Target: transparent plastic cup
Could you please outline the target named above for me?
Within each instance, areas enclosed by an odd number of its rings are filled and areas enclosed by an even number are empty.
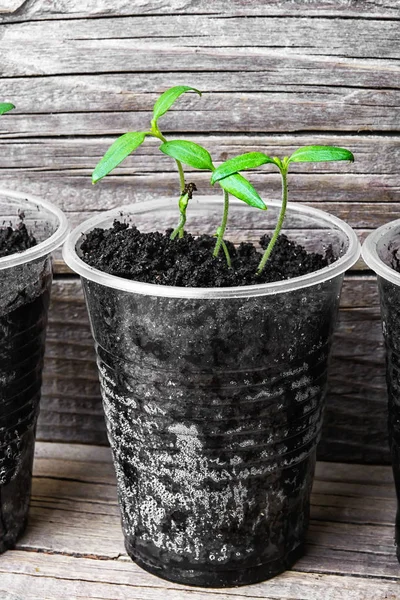
[[[27,521],[30,494],[36,422],[38,417],[47,315],[52,277],[51,253],[64,241],[68,231],[67,220],[63,213],[53,205],[31,195],[0,189],[0,227],[19,224],[21,215],[27,228],[37,240],[37,245],[25,251],[0,258],[0,553],[14,546],[17,539],[24,529]]]
[[[80,258],[80,245],[86,233],[96,227],[109,228],[115,219],[135,224],[141,231],[164,230],[175,225],[178,217],[176,200],[165,200],[124,207],[88,220],[73,231],[64,246],[64,259],[70,267],[81,275],[96,348],[105,417],[114,460],[127,551],[136,563],[161,577],[186,584],[221,587],[247,584],[269,578],[289,567],[302,554],[309,517],[309,501],[314,472],[316,448],[321,429],[328,359],[343,275],[359,258],[359,243],[351,227],[326,213],[303,206],[289,205],[284,232],[311,250],[336,254],[338,260],[320,271],[288,281],[233,288],[184,288],[141,283],[112,276],[86,265]],[[243,203],[232,201],[226,238],[235,242],[256,241],[266,230],[273,230],[280,206],[271,202],[267,212],[247,208]],[[209,197],[191,201],[188,210],[187,232],[213,234],[220,222],[222,211],[220,198]]]
[[[400,248],[400,220],[396,220],[379,228],[369,235],[362,246],[362,256],[367,265],[376,273],[379,291],[382,322],[386,351],[386,376],[388,395],[388,424],[389,440],[397,498],[397,510],[395,530],[395,537],[397,549],[397,557],[400,563],[400,273],[394,269]]]

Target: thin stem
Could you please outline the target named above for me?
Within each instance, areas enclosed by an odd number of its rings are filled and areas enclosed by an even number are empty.
[[[231,265],[231,260],[230,256],[229,251],[226,244],[224,240],[223,239],[221,245],[227,261],[228,268],[231,268],[232,264]]]
[[[182,238],[184,234],[184,226],[186,222],[186,204],[185,208],[181,211],[181,215],[179,223],[172,233],[170,237],[171,240],[174,240],[179,233],[179,238]],[[181,198],[184,193],[186,187],[185,178],[184,172],[182,164],[178,159],[174,159],[176,163],[178,170],[180,182],[181,194]],[[164,143],[168,141],[158,128],[157,124],[152,119],[151,126],[151,130],[149,133]]]
[[[174,159],[176,163],[178,169],[180,181],[181,192],[182,194],[185,187],[185,177],[183,169],[182,164],[181,162],[175,159]],[[163,135],[157,127],[152,124],[152,128],[150,132],[149,133],[155,137],[159,138],[163,143],[167,143],[167,139]]]
[[[181,162],[175,159],[176,164],[178,169],[180,181],[181,192],[182,194],[185,187],[185,177],[183,169],[182,164]]]
[[[217,257],[219,253],[223,240],[227,224],[228,215],[229,209],[229,195],[224,189],[224,207],[223,216],[222,220],[221,225],[218,229],[216,246],[215,247],[213,254],[214,257]]]
[[[276,226],[274,232],[270,241],[268,245],[258,266],[257,275],[260,275],[263,270],[268,259],[274,247],[280,233],[283,223],[285,217],[287,202],[288,193],[287,180],[287,171],[288,167],[285,163],[280,169],[282,177],[282,204],[280,212]]]
[[[184,234],[184,226],[186,222],[186,214],[181,213],[181,215],[180,220],[178,225],[171,234],[170,237],[171,240],[174,240],[179,233],[179,238],[182,238]]]

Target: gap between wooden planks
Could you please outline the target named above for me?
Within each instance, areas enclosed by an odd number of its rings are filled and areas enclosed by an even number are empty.
[[[117,503],[114,473],[108,448],[93,446],[37,442],[31,511],[28,529],[14,550],[0,556],[0,599],[5,600],[73,600],[93,599],[110,600],[200,600],[211,599],[226,600],[234,598],[286,600],[400,600],[400,566],[396,559],[393,541],[393,526],[395,511],[395,495],[390,467],[318,463],[312,498],[311,524],[309,532],[306,555],[289,571],[265,583],[226,590],[205,590],[169,583],[150,575],[132,563],[125,553]]]

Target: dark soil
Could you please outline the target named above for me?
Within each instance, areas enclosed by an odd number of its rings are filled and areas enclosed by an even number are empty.
[[[396,272],[400,272],[400,252],[399,248],[391,248],[390,243],[388,247],[389,258],[391,258],[391,260],[389,264]]]
[[[0,257],[7,256],[16,253],[21,252],[34,246],[37,244],[35,237],[29,233],[24,223],[20,222],[14,229],[10,226],[0,228]]]
[[[100,270],[123,278],[156,284],[185,287],[227,287],[249,285],[283,280],[317,271],[335,260],[329,247],[325,255],[307,252],[303,247],[290,240],[284,235],[280,236],[262,274],[257,276],[256,271],[262,255],[252,243],[242,243],[236,248],[230,241],[226,242],[232,262],[232,268],[228,268],[222,248],[218,259],[212,256],[216,241],[215,237],[203,235],[196,238],[189,233],[180,239],[170,240],[171,230],[164,232],[141,233],[137,228],[115,221],[112,228],[105,230],[96,228],[87,235],[81,246],[80,257],[88,264]],[[260,240],[260,248],[267,248],[270,238],[265,234]]]

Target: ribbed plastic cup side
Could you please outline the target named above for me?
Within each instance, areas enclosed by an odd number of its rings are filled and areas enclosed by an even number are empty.
[[[397,557],[400,563],[400,273],[394,269],[400,247],[400,219],[380,227],[368,236],[364,243],[362,250],[363,257],[368,266],[377,273],[380,301],[381,314],[386,353],[386,377],[388,396],[388,431],[397,499],[397,511],[395,529],[395,539],[397,547]]]
[[[36,198],[17,193],[0,190],[0,213],[3,225],[16,225],[22,216],[29,230],[37,239],[37,245],[23,252],[0,258],[0,553],[12,547],[25,527],[28,513],[34,451],[35,432],[38,415],[46,328],[52,276],[52,269],[50,253],[64,238],[67,232],[66,219],[58,209]]]
[[[184,288],[144,284],[109,275],[86,265],[78,254],[84,234],[95,227],[109,227],[115,218],[134,223],[143,231],[168,228],[176,221],[176,203],[167,200],[126,207],[89,220],[72,233],[63,249],[66,263],[81,275],[96,346],[104,409],[118,482],[118,491],[127,550],[136,562],[153,573],[180,583],[219,587],[251,583],[269,578],[289,567],[301,555],[309,517],[309,502],[314,470],[316,445],[320,434],[329,353],[344,270],[356,262],[359,252],[358,239],[349,227],[333,217],[306,207],[289,207],[284,231],[311,251],[333,253],[339,259],[318,272],[286,281],[233,288]],[[261,217],[265,229],[272,231],[281,206],[273,202],[264,216],[238,202],[232,202],[227,237],[237,242],[259,238]],[[187,225],[188,231],[214,233],[222,215],[219,199],[205,198],[191,202]]]
[[[83,281],[97,350],[104,409],[116,469],[126,546],[131,556],[144,567],[165,577],[200,585],[233,585],[269,577],[286,568],[301,551],[309,519],[309,501],[315,461],[315,451],[321,428],[329,351],[341,282],[341,277],[300,291],[264,298],[218,300],[163,298],[131,294]]]
[[[388,395],[388,429],[393,471],[398,503],[396,522],[395,536],[397,547],[397,556],[400,562],[400,287],[378,276],[378,282],[380,294],[381,311],[386,351],[386,376]]]

